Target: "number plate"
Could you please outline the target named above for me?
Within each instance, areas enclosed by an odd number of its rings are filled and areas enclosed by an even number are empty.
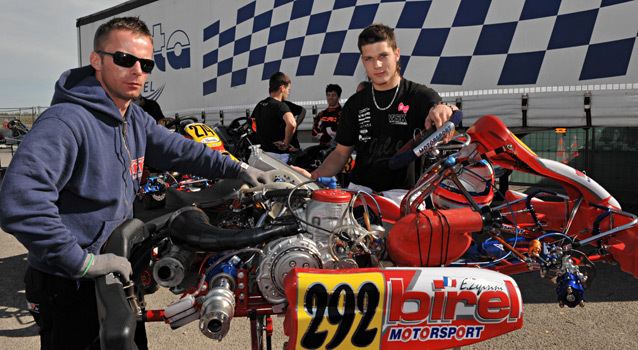
[[[384,276],[378,272],[370,273],[318,275],[304,273],[300,274],[297,297],[297,309],[300,315],[297,336],[297,349],[316,349],[320,348],[331,349],[340,349],[379,348],[379,340],[378,334],[381,330],[383,313],[378,311],[383,309],[383,303],[385,299]]]
[[[221,141],[218,136],[212,128],[207,125],[200,123],[193,123],[186,126],[185,131],[191,138],[197,142],[206,144],[210,147],[213,148],[221,146]]]
[[[285,320],[285,332],[289,336],[288,349],[437,349],[463,346],[497,336],[522,327],[522,301],[518,287],[511,277],[492,271],[464,268],[388,268],[381,269],[324,270],[295,269],[285,278],[286,294],[290,303]]]

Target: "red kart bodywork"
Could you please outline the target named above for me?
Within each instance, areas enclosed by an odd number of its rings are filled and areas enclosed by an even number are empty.
[[[332,271],[295,268],[286,278],[285,283],[289,305],[284,323],[284,330],[289,339],[286,349],[359,349],[363,348],[378,349],[439,349],[459,347],[488,339],[521,328],[523,324],[522,300],[518,286],[511,277],[491,271],[462,268],[377,268]]]
[[[593,227],[599,227],[601,232],[629,224],[632,218],[622,215],[614,215],[620,208],[619,203],[602,187],[583,173],[556,161],[540,158],[506,128],[502,121],[490,114],[479,119],[467,132],[480,154],[498,166],[548,178],[558,182],[565,190],[569,200],[558,202],[550,202],[533,199],[531,203],[545,232],[561,232],[579,241],[589,238],[596,233]],[[440,210],[427,210],[406,215],[399,220],[388,236],[388,250],[392,259],[401,265],[414,266],[439,266],[448,264],[462,255],[469,245],[470,233],[481,231],[482,216],[468,208]],[[638,277],[638,230],[635,225],[604,237],[600,242],[620,265],[622,270]],[[526,205],[524,200],[511,205],[515,214],[513,218],[525,237],[533,239],[542,234],[533,230],[536,224],[531,215],[521,211]],[[503,269],[494,268],[505,273],[517,273],[525,270],[520,268],[509,266]],[[519,199],[519,195],[509,191],[505,195],[508,201]],[[509,215],[510,209],[504,208],[501,213]],[[600,255],[599,260],[610,260],[611,258]],[[605,215],[607,209],[612,215]]]

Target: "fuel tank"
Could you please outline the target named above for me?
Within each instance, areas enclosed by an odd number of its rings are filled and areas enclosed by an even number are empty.
[[[387,242],[388,252],[392,260],[399,266],[411,266],[430,267],[447,265],[460,257],[468,248],[472,240],[471,233],[481,231],[483,226],[483,220],[481,214],[469,208],[460,208],[445,210],[428,210],[406,215],[397,222],[390,231]]]

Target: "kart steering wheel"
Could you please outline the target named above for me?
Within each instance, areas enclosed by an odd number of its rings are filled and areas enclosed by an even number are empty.
[[[239,136],[245,133],[247,129],[250,129],[251,125],[251,118],[249,117],[241,117],[234,119],[229,125],[227,129],[228,133],[231,135],[235,136]]]
[[[198,122],[198,118],[193,116],[187,116],[183,117],[177,117],[169,122],[165,124],[165,127],[169,129],[173,128],[173,127],[177,128],[178,125],[181,126],[183,125],[182,122],[189,121],[194,122]]]

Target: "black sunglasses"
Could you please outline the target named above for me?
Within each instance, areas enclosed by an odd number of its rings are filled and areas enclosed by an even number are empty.
[[[116,51],[115,53],[109,53],[104,51],[98,50],[97,53],[107,55],[112,57],[115,64],[122,67],[129,68],[134,66],[137,61],[141,62],[140,63],[141,69],[144,73],[151,73],[155,65],[153,60],[147,59],[142,59],[130,54],[125,53],[120,51]]]

